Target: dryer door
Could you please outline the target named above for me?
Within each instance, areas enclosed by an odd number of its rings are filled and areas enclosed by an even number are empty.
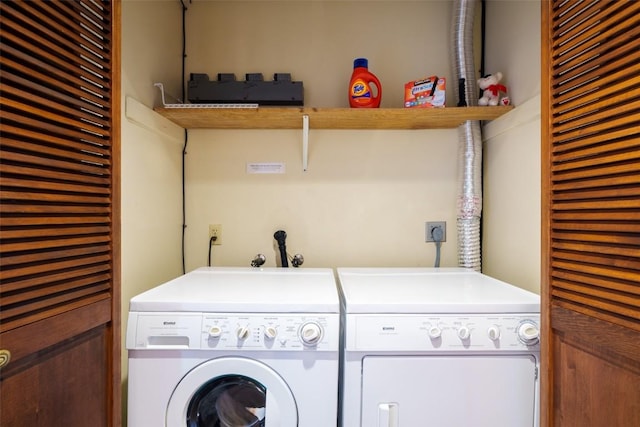
[[[187,373],[177,385],[169,401],[166,418],[166,426],[209,427],[269,427],[273,426],[290,427],[298,426],[298,412],[294,397],[289,387],[280,375],[264,363],[251,359],[239,357],[223,357],[204,362]]]
[[[468,426],[481,427],[538,427],[537,413],[538,388],[537,361],[533,354],[514,355],[412,356],[368,356],[363,359],[362,372],[362,417],[361,426],[427,426],[450,427]]]

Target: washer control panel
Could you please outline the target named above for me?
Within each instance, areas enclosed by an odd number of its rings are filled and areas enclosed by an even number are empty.
[[[530,314],[462,315],[447,315],[443,314],[433,315],[372,315],[362,314],[346,316],[346,349],[353,351],[371,350],[382,351],[431,351],[435,352],[502,351],[521,351],[525,349],[539,352],[540,320],[539,312]]]
[[[258,351],[262,350],[285,351],[303,351],[307,350],[326,351],[337,351],[339,344],[339,314],[237,314],[215,313],[137,313],[129,313],[129,327],[127,331],[127,349],[196,349]]]
[[[207,348],[257,350],[328,349],[333,337],[337,331],[337,327],[328,316],[257,315],[203,314],[201,348]]]

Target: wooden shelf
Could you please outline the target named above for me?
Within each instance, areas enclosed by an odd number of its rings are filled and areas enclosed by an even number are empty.
[[[154,108],[158,113],[180,126],[187,129],[205,128],[214,129],[301,129],[303,125],[303,116],[309,116],[309,129],[430,129],[455,128],[468,120],[493,120],[511,110],[514,106],[502,106],[490,107],[479,107],[412,108],[390,108],[368,109],[333,108],[279,107],[242,108]]]

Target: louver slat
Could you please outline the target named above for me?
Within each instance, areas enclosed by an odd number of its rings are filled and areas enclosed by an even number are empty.
[[[637,39],[640,35],[640,1],[575,1],[561,3],[553,15],[554,41],[551,52],[552,62],[551,150],[552,154],[550,200],[551,277],[550,294],[552,304],[640,331],[640,64],[640,52],[637,48]]]
[[[111,3],[97,0],[78,0],[59,2],[13,1],[0,3],[3,22],[0,31],[0,291],[2,306],[0,313],[0,331],[5,332],[71,310],[111,298],[113,247],[112,237],[111,114],[110,25]],[[67,27],[67,23],[80,23],[80,29]]]

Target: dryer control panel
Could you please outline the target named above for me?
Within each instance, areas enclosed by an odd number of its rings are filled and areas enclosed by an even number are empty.
[[[184,349],[262,351],[337,351],[339,346],[339,315],[335,313],[321,314],[317,313],[307,314],[281,314],[275,313],[259,314],[209,313],[146,313],[130,312],[127,333],[127,349]]]
[[[416,315],[408,314],[388,315],[380,314],[376,315],[356,314],[346,316],[346,349],[350,351],[396,351],[445,352],[523,351],[539,351],[539,333],[540,316],[538,312],[529,314],[491,314],[473,315],[452,314]]]

